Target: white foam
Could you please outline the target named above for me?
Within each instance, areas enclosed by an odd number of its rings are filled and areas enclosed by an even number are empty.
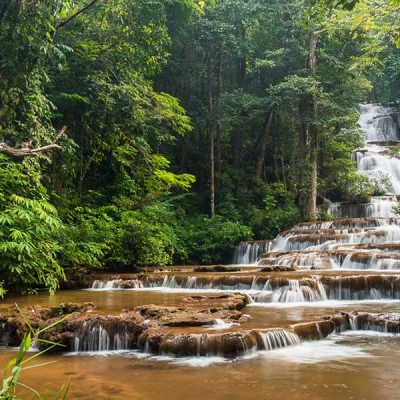
[[[358,338],[362,336],[363,337],[394,337],[399,336],[399,334],[386,332],[381,332],[369,330],[355,330],[353,331],[346,331],[341,333],[340,336],[349,337],[354,337]]]
[[[347,346],[337,343],[336,340],[331,338],[323,341],[303,342],[302,345],[274,350],[272,351],[264,352],[263,356],[268,359],[275,359],[300,364],[314,364],[322,362],[328,362],[364,358],[370,358],[373,356],[366,352],[362,347],[354,346]]]

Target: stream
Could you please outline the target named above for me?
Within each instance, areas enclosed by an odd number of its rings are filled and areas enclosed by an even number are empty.
[[[366,133],[366,147],[357,151],[359,170],[373,178],[387,172],[391,176],[392,192],[365,205],[331,205],[330,211],[338,220],[296,226],[271,241],[246,242],[238,246],[233,259],[241,271],[233,272],[196,273],[186,267],[160,272],[152,284],[139,282],[137,288],[123,289],[124,277],[112,278],[106,275],[84,290],[60,291],[51,297],[44,293],[27,296],[10,296],[0,301],[0,307],[40,305],[46,307],[69,302],[93,302],[99,311],[113,314],[142,305],[180,306],[187,296],[220,294],[232,291],[246,293],[252,301],[241,311],[249,316],[248,322],[228,324],[217,320],[213,326],[190,328],[194,333],[217,336],[223,332],[276,329],[277,335],[299,323],[315,321],[338,312],[398,313],[400,304],[400,221],[391,211],[400,190],[398,160],[389,160],[383,141],[398,141],[398,129],[391,110],[377,105],[365,105],[360,108],[360,124]],[[180,357],[129,349],[117,349],[96,345],[96,337],[88,348],[95,350],[45,354],[37,362],[55,361],[49,364],[23,371],[19,380],[43,394],[50,390],[53,394],[70,380],[69,399],[112,399],[181,400],[194,399],[223,400],[248,399],[313,400],[355,400],[398,399],[400,391],[398,364],[400,353],[400,333],[389,333],[384,329],[365,328],[335,332],[320,340],[300,341],[292,336],[282,339],[272,335],[264,340],[282,340],[282,345],[270,350],[250,349],[239,357],[229,358],[216,354],[204,357]],[[4,366],[17,353],[15,348],[0,348],[0,363]],[[16,392],[23,398],[32,398],[23,387]],[[261,272],[264,267],[271,267],[271,272]],[[273,271],[277,265],[283,272]]]

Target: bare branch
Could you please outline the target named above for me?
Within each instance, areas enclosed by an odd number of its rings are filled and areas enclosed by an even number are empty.
[[[60,138],[67,128],[66,126],[63,126],[55,136],[55,137],[52,143],[58,142],[56,141]]]
[[[55,142],[60,138],[67,128],[66,126],[63,126],[57,133],[52,143],[51,144],[32,149],[28,147],[18,148],[13,147],[8,145],[4,142],[0,142],[0,152],[10,156],[23,157],[28,156],[35,155],[39,153],[46,152],[55,149],[59,150],[59,149],[63,148]]]
[[[92,0],[92,1],[81,9],[76,12],[65,20],[60,22],[57,27],[57,29],[58,29],[64,26],[79,15],[84,12],[98,2],[100,0]]]

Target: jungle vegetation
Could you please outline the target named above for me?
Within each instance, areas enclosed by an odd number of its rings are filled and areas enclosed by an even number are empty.
[[[55,292],[67,268],[96,268],[130,272],[134,267],[189,263],[229,263],[235,245],[242,240],[273,238],[276,234],[298,222],[323,218],[317,206],[325,201],[356,201],[377,192],[377,188],[358,174],[349,154],[362,143],[357,123],[357,104],[367,101],[392,102],[400,98],[399,22],[400,5],[397,0],[326,1],[306,0],[2,0],[0,7],[0,254],[1,296],[7,291],[26,292],[40,286]]]

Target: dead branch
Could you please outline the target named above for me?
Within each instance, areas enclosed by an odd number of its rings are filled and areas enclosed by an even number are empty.
[[[62,147],[55,142],[60,138],[67,128],[68,127],[64,126],[57,132],[53,141],[53,142],[48,145],[42,146],[38,148],[34,148],[32,149],[28,147],[17,148],[7,145],[4,141],[0,141],[0,152],[10,156],[23,157],[29,156],[55,149],[61,149]]]

